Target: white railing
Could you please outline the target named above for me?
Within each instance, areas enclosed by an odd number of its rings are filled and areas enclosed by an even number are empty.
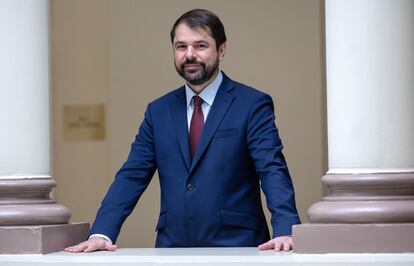
[[[132,265],[136,266],[163,265],[173,266],[190,265],[203,266],[212,265],[217,266],[221,265],[248,266],[274,265],[278,266],[331,265],[364,265],[387,266],[410,266],[414,265],[414,253],[386,254],[328,254],[320,255],[286,253],[276,253],[273,251],[259,251],[255,248],[174,248],[166,249],[144,248],[123,248],[113,252],[101,252],[73,254],[63,252],[53,253],[46,255],[0,255],[0,266],[48,266],[57,265],[62,266],[71,265],[97,265],[101,266]]]

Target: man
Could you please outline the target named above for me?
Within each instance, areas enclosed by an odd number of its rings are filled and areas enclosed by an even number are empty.
[[[157,227],[156,247],[196,247],[257,246],[261,249],[290,250],[293,244],[290,236],[292,225],[300,223],[295,205],[293,187],[286,163],[282,153],[282,146],[274,120],[273,104],[270,96],[232,80],[219,70],[219,63],[223,60],[226,47],[226,35],[220,19],[213,13],[206,10],[196,9],[183,14],[172,26],[171,35],[176,70],[186,81],[186,85],[150,103],[127,160],[118,173],[105,198],[94,222],[89,240],[65,250],[69,252],[90,252],[96,250],[116,250],[115,242],[123,223],[148,185],[156,169],[158,169],[161,192],[161,209]],[[270,238],[260,199],[260,185],[266,195],[267,205],[272,214],[273,239]]]

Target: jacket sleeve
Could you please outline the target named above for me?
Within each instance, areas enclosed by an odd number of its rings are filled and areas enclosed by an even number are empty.
[[[95,234],[102,234],[107,236],[115,243],[120,231],[122,225],[134,208],[140,197],[149,184],[156,169],[156,164],[154,148],[154,136],[151,115],[151,104],[149,104],[145,113],[145,116],[133,143],[127,160],[116,174],[115,178],[102,202],[97,214],[95,221],[91,229],[90,235]]]
[[[275,121],[273,102],[269,95],[264,95],[252,106],[249,117],[247,132],[247,139],[250,155],[254,163],[256,171],[260,179],[262,191],[265,193],[267,206],[272,215],[271,222],[273,229],[273,237],[288,235],[292,235],[292,225],[301,223],[296,209],[293,185],[284,156],[282,152],[283,146],[279,136]]]

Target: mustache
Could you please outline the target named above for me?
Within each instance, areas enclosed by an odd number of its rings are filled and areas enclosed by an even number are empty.
[[[185,62],[181,64],[182,69],[185,65],[190,64],[194,64],[192,65],[196,64],[204,67],[205,65],[205,63],[204,62],[200,62],[195,60],[186,60]]]

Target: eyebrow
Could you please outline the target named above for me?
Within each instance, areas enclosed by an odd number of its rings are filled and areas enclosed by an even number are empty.
[[[199,44],[208,44],[208,42],[204,40],[199,40],[201,41],[197,41],[194,43]]]
[[[208,44],[208,42],[204,40],[199,40],[194,42],[196,44]],[[187,45],[188,43],[184,41],[176,41],[174,45],[181,44],[185,44]]]

